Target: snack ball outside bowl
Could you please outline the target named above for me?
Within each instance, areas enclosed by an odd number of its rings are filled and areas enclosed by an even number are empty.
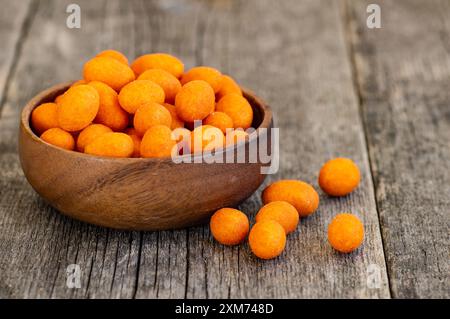
[[[363,241],[364,237],[364,227],[362,223],[359,218],[352,214],[346,213],[342,213],[335,216],[331,222],[328,227],[328,238],[329,242],[333,248],[340,252],[345,253],[349,253],[353,251],[359,247]]]
[[[211,218],[210,223],[210,229],[213,236],[219,243],[226,245],[236,245],[244,241],[249,231],[249,221],[247,216],[242,212],[236,209],[230,208],[222,208],[215,212]]]
[[[266,204],[273,201],[286,201],[295,207],[300,217],[305,217],[315,212],[319,205],[319,195],[311,185],[302,181],[296,180],[281,180],[273,183],[264,189],[262,196],[263,203]]]
[[[258,212],[256,216],[256,222],[263,220],[272,220],[278,222],[284,229],[287,235],[296,229],[299,222],[299,215],[297,211],[294,206],[284,201],[273,201],[263,206]]]
[[[271,220],[261,220],[254,225],[251,230],[249,236],[249,244],[252,252],[258,257],[262,259],[272,259],[280,255],[283,251],[285,247],[286,243],[286,235],[285,230],[280,224],[275,221]]]
[[[331,196],[344,196],[352,192],[358,185],[360,181],[360,171],[356,164],[351,160],[347,158],[335,158],[325,163],[321,169],[319,175],[319,184],[324,192]]]

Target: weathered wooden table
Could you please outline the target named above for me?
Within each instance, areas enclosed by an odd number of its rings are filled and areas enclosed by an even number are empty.
[[[81,7],[81,29],[66,28],[66,7],[71,1],[0,0],[0,247],[0,297],[25,298],[98,298],[111,297],[134,298],[347,297],[351,298],[428,297],[449,297],[450,135],[450,1],[376,1],[381,7],[382,29],[369,29],[366,25],[366,6],[373,1],[272,1],[268,0],[166,1],[76,1]],[[345,156],[354,159],[362,170],[362,183],[355,193],[343,198],[329,198],[322,193],[319,211],[302,221],[297,232],[289,236],[286,252],[276,260],[261,261],[252,256],[247,245],[231,248],[222,246],[213,241],[207,226],[175,231],[153,232],[127,232],[100,228],[63,217],[42,201],[25,180],[17,156],[18,116],[23,105],[36,93],[56,83],[79,78],[83,62],[97,52],[107,48],[122,50],[131,58],[147,52],[170,52],[182,58],[188,67],[204,64],[214,66],[233,76],[267,100],[274,110],[281,137],[281,166],[278,174],[267,178],[265,185],[280,178],[299,178],[317,186],[317,174],[323,162],[332,157]],[[366,230],[364,246],[352,254],[342,256],[331,249],[326,238],[326,226],[336,213],[350,211],[363,218]],[[66,269],[70,263],[81,267],[81,289],[69,289],[66,285]],[[240,206],[253,217],[260,205],[260,190]]]

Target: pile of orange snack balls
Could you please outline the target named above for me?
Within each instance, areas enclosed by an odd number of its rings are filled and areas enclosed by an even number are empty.
[[[183,154],[200,152],[228,146],[245,140],[247,136],[245,130],[252,125],[253,111],[237,83],[230,77],[211,67],[202,66],[193,68],[185,72],[183,62],[171,55],[162,53],[147,54],[139,57],[130,64],[123,54],[114,50],[105,50],[84,64],[82,79],[74,83],[62,94],[56,97],[54,102],[41,104],[32,111],[31,124],[35,133],[46,142],[68,150],[74,150],[92,155],[123,158],[130,157],[166,157]],[[201,125],[194,128],[194,121],[201,121]],[[212,131],[205,135],[206,130]]]
[[[214,213],[210,221],[210,229],[213,236],[217,241],[225,245],[236,245],[244,242],[247,237],[251,251],[258,257],[262,259],[271,259],[280,255],[285,249],[287,235],[296,230],[300,218],[306,217],[314,213],[319,205],[319,196],[313,186],[300,180],[279,180],[266,187],[262,194],[262,201],[264,205],[256,214],[255,223],[251,229],[247,215],[240,211],[232,208],[223,208]],[[319,173],[319,185],[325,193],[332,197],[344,196],[350,193],[358,186],[360,179],[360,173],[358,168],[352,160],[345,158],[335,158],[325,163]],[[364,228],[362,222],[354,214],[342,213],[335,216],[328,227],[328,240],[332,247],[342,253],[350,253],[360,246],[364,238]]]

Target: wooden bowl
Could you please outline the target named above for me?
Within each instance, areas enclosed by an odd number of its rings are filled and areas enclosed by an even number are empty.
[[[235,206],[247,198],[258,188],[265,178],[259,169],[270,164],[260,162],[252,163],[174,163],[171,158],[113,158],[93,156],[56,147],[41,140],[30,128],[30,116],[33,109],[42,103],[52,101],[69,87],[70,83],[57,85],[40,93],[29,101],[22,111],[20,127],[19,146],[20,161],[26,178],[35,190],[52,206],[67,216],[93,224],[119,229],[138,230],[159,230],[180,228],[194,225],[207,221],[213,211],[223,207]],[[270,108],[260,99],[248,90],[243,91],[254,111],[254,127],[258,128],[245,143],[227,148],[219,153],[223,156],[235,156],[240,147],[244,147],[247,160],[249,145],[265,135],[270,146],[270,130],[272,126],[272,114]]]

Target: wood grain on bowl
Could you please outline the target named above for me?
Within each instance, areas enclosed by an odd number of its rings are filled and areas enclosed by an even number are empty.
[[[227,206],[235,206],[251,195],[260,185],[266,177],[259,172],[263,163],[174,163],[171,158],[156,159],[130,158],[121,159],[91,156],[86,154],[65,150],[46,143],[33,133],[29,121],[32,110],[41,103],[50,101],[67,89],[70,83],[55,86],[38,94],[23,109],[20,126],[19,147],[19,156],[25,176],[34,189],[51,205],[66,215],[90,223],[113,228],[135,230],[157,230],[179,228],[198,224],[206,220],[215,209]],[[250,91],[244,90],[245,96],[249,101],[254,111],[254,125],[258,128],[265,128],[269,130],[257,130],[255,138],[251,138],[244,143],[227,149],[220,154],[226,156],[233,151],[236,158],[236,148],[244,147],[248,159],[249,143],[258,143],[256,138],[266,134],[270,142],[270,129],[272,125],[272,115],[269,107]]]

